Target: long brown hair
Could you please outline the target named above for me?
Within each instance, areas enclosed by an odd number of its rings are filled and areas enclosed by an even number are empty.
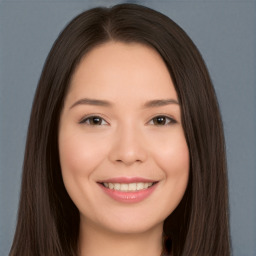
[[[188,187],[182,200],[177,208],[166,220],[164,224],[164,249],[166,253],[172,252],[173,256],[186,255],[206,256],[215,255],[230,256],[227,181],[225,147],[221,117],[214,90],[206,67],[198,50],[186,33],[174,22],[162,14],[143,6],[132,4],[121,4],[110,8],[95,8],[84,12],[72,20],[57,38],[46,60],[39,82],[33,104],[28,131],[24,161],[21,192],[16,231],[10,253],[11,256],[25,255],[30,256],[74,256],[78,254],[77,247],[79,232],[79,212],[67,193],[62,180],[58,149],[58,128],[60,114],[72,75],[82,57],[93,48],[100,44],[113,40],[127,43],[136,42],[153,47],[161,56],[169,70],[181,105],[182,122],[190,154],[190,174]]]

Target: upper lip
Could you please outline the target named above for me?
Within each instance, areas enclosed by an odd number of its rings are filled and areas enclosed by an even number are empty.
[[[147,179],[149,178],[137,177],[115,177],[111,178],[104,180],[99,181],[99,183],[137,183],[141,182],[145,183],[149,183],[153,182],[151,183],[157,182],[157,180]]]

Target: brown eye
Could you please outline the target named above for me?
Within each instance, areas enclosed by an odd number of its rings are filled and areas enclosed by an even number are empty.
[[[95,126],[106,125],[107,123],[104,119],[98,116],[92,116],[88,117],[82,120],[80,123],[83,124]]]
[[[152,124],[158,126],[162,126],[169,125],[173,123],[175,123],[177,122],[173,119],[169,117],[165,116],[156,116],[158,117],[154,117],[150,122],[150,124]]]

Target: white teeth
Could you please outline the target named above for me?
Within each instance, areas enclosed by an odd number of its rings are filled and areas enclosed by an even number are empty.
[[[129,191],[136,191],[137,185],[136,187],[136,183],[130,183],[129,186]]]
[[[145,188],[144,183],[137,183],[137,190],[140,190]],[[145,184],[146,186],[146,183]]]
[[[120,190],[123,191],[127,191],[129,188],[129,184],[121,184],[120,186]]]
[[[114,186],[115,191],[116,190],[120,190],[121,184],[119,183],[115,183]]]
[[[122,191],[136,191],[144,189],[147,189],[148,187],[152,186],[153,183],[152,182],[148,183],[138,182],[140,183],[106,183],[106,182],[102,184],[107,188]]]

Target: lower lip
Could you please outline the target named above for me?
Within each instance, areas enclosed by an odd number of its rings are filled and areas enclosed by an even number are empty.
[[[155,184],[149,188],[137,191],[125,192],[117,190],[107,188],[100,184],[100,186],[106,194],[116,201],[128,203],[135,203],[143,201],[145,199],[150,196],[155,189],[157,185],[158,184]]]

